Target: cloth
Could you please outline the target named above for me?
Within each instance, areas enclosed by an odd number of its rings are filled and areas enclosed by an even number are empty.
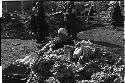
[[[62,41],[61,39],[57,39],[53,44],[54,44],[52,47],[53,50],[57,50],[57,49],[65,47],[63,46],[66,45],[72,45],[73,46],[74,45],[74,41],[69,38],[66,39],[68,40]]]

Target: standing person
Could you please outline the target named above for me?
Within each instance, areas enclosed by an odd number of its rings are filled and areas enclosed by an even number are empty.
[[[77,12],[77,11],[73,2],[71,2],[70,5],[67,16],[65,17],[67,18],[66,23],[66,28],[68,31],[69,35],[72,35],[72,39],[75,39],[77,36],[78,29],[77,24],[78,26],[78,20],[76,16]]]
[[[123,27],[124,25],[124,16],[122,16],[121,10],[120,6],[118,2],[117,2],[113,5],[115,5],[114,10],[112,16],[112,22],[113,20],[112,25],[115,27],[113,28],[119,27]]]
[[[38,30],[37,23],[37,12],[36,1],[34,1],[33,4],[32,12],[31,19],[31,30],[33,33],[37,35]]]
[[[46,38],[44,38],[49,36],[49,32],[48,29],[49,27],[45,19],[45,12],[43,6],[43,1],[39,1],[37,5],[38,10],[37,15],[38,26],[37,24],[38,28],[38,32],[37,39],[37,43],[41,43],[42,41],[46,40]]]
[[[92,0],[90,3],[90,10],[88,15],[91,16],[96,16],[94,15],[98,13],[96,12],[98,11],[94,10],[94,4]],[[87,20],[94,21],[94,18],[93,17],[89,17],[89,19]]]

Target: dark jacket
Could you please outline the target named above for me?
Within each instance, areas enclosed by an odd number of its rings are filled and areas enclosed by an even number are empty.
[[[111,23],[115,26],[122,27],[124,26],[124,18],[121,13],[121,10],[119,4],[116,4],[115,8],[114,9],[114,13],[113,11],[112,17],[113,23]]]
[[[63,41],[61,39],[57,39],[54,43],[53,41],[54,46],[51,47],[53,48],[51,49],[56,50],[60,48],[63,48],[65,44],[66,45],[72,45],[73,46],[74,45],[74,41],[70,38],[67,38],[67,40]]]

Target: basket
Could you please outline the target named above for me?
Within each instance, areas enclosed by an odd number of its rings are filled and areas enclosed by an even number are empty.
[[[30,70],[24,65],[14,65],[12,64],[6,68],[2,71],[2,82],[5,83],[26,83],[27,79],[28,74],[29,76]]]

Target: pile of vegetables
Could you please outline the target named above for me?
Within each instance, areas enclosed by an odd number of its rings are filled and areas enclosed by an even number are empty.
[[[93,44],[88,41],[83,41],[85,40],[78,42],[74,47],[72,46],[67,46],[67,45],[62,48],[55,50],[51,52],[40,53],[35,61],[30,67],[31,67],[31,72],[29,76],[28,77],[28,83],[124,83],[124,69],[125,65],[124,64],[124,55],[125,54],[121,53],[123,49],[121,48],[110,48]]]

